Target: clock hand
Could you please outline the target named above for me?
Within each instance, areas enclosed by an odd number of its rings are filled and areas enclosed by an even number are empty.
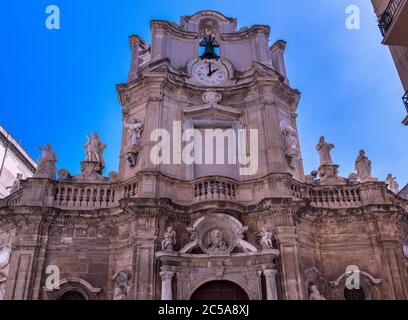
[[[217,72],[219,69],[214,69],[216,70],[212,71],[211,75]]]
[[[207,75],[209,78],[212,74],[212,71],[211,64],[209,61],[209,73]]]

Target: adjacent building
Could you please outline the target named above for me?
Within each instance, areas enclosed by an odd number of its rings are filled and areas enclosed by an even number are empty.
[[[61,168],[56,178],[56,157],[50,145],[44,147],[35,175],[21,183],[21,189],[0,201],[0,277],[5,299],[83,300],[88,299],[143,300],[233,299],[246,300],[333,300],[408,299],[408,261],[406,257],[408,233],[407,201],[395,194],[396,188],[372,177],[370,160],[363,150],[356,156],[355,171],[347,177],[338,176],[338,167],[330,153],[334,146],[321,137],[316,148],[316,168],[311,174],[304,174],[301,147],[296,123],[300,92],[291,87],[285,66],[286,41],[279,40],[269,43],[270,27],[265,25],[237,28],[237,20],[213,11],[201,11],[193,15],[182,17],[179,23],[159,20],[152,20],[150,45],[136,35],[129,38],[132,55],[128,82],[117,86],[123,117],[119,172],[104,173],[104,152],[110,152],[95,133],[87,137],[86,156],[77,175]]]
[[[36,163],[10,134],[4,128],[0,126],[0,198],[3,198],[9,195],[11,191],[18,187],[19,184],[18,179],[23,180],[27,178],[32,177],[36,169]]]
[[[383,37],[383,44],[389,46],[390,50],[403,86],[405,93],[403,96],[403,101],[408,114],[408,0],[371,0],[378,18],[380,31]],[[408,115],[403,121],[403,125],[408,125]]]

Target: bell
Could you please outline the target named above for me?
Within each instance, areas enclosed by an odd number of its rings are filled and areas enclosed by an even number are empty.
[[[204,38],[202,42],[200,44],[201,47],[205,47],[205,51],[204,52],[200,57],[201,60],[207,59],[208,60],[217,60],[220,58],[219,57],[215,52],[215,47],[218,47],[218,45],[214,43],[215,38],[211,37],[211,34],[208,38]]]

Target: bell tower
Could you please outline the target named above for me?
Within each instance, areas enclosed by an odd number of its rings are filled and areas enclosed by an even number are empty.
[[[302,161],[296,124],[296,110],[300,94],[289,86],[289,81],[286,75],[284,58],[285,42],[280,40],[269,46],[269,27],[261,25],[237,30],[237,21],[214,11],[201,11],[192,16],[182,17],[179,25],[165,21],[155,20],[151,22],[152,37],[150,47],[137,36],[130,37],[132,59],[129,82],[118,86],[124,121],[121,155],[120,174],[125,179],[144,172],[156,172],[185,181],[190,181],[207,176],[224,176],[241,181],[256,179],[272,173],[288,174],[302,182],[304,178]],[[211,130],[217,131],[213,141],[224,145],[224,155],[204,143],[205,133]],[[239,162],[240,152],[248,158],[253,146],[252,174],[243,174],[239,169],[246,166]],[[158,128],[170,134],[164,138],[166,145],[161,145],[163,152],[156,157],[158,161],[152,161],[157,144],[164,137],[156,136]],[[194,144],[194,161],[184,161],[183,152],[188,144]],[[198,146],[197,138],[182,136],[194,132],[193,136],[201,135],[203,142]],[[213,150],[214,160],[204,158]],[[250,143],[250,132],[255,140]],[[237,145],[235,152],[232,145]]]

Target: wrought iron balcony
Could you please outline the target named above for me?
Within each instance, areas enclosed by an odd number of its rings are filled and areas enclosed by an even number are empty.
[[[406,108],[406,109],[408,113],[408,90],[403,97],[404,98],[402,98]]]
[[[390,0],[390,1],[386,9],[380,19],[379,23],[379,27],[383,37],[386,35],[392,24],[395,16],[401,4],[404,0]]]

